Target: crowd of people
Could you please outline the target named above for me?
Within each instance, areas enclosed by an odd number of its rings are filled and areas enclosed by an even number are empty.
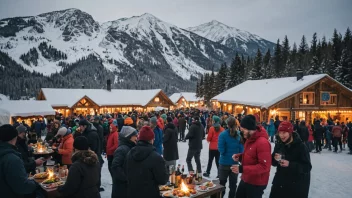
[[[179,158],[178,142],[188,142],[188,148],[186,162],[189,173],[198,172],[209,178],[214,158],[220,184],[225,186],[229,180],[229,198],[261,198],[268,184],[271,166],[277,167],[271,189],[270,198],[283,197],[308,197],[310,181],[310,172],[312,168],[309,153],[315,145],[316,152],[320,152],[324,147],[330,150],[333,143],[335,153],[339,144],[341,152],[346,142],[350,143],[351,121],[347,124],[315,119],[312,125],[308,125],[303,121],[294,123],[285,121],[280,121],[278,117],[272,119],[267,123],[260,123],[258,115],[240,115],[234,116],[229,113],[200,111],[194,109],[185,111],[156,112],[144,113],[133,112],[90,116],[75,115],[71,117],[65,117],[58,115],[53,121],[49,120],[46,125],[44,121],[38,120],[30,127],[24,124],[4,125],[0,127],[0,171],[0,186],[5,187],[0,189],[0,194],[6,197],[34,197],[41,194],[40,189],[34,180],[28,179],[28,175],[35,172],[36,167],[46,164],[46,159],[40,158],[36,159],[31,155],[32,145],[38,141],[43,141],[51,146],[55,152],[52,157],[55,163],[70,167],[65,185],[57,189],[61,197],[100,197],[100,192],[104,190],[101,185],[101,172],[105,157],[108,164],[108,169],[112,178],[112,198],[156,197],[160,197],[159,186],[169,182],[169,166],[176,166],[176,162]],[[209,144],[209,155],[207,169],[203,172],[200,159],[204,138]],[[272,153],[270,141],[276,145]],[[193,157],[197,166],[194,170],[192,163]],[[238,176],[241,172],[241,180],[237,186]],[[226,195],[224,189],[222,196]]]

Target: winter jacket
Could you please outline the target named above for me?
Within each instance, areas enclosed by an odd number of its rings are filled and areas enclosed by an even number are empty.
[[[117,120],[118,128],[118,132],[122,131],[121,130],[124,125],[124,120],[121,115],[117,116],[119,117]]]
[[[219,164],[224,165],[229,165],[238,164],[238,162],[235,162],[232,157],[235,154],[242,153],[244,148],[242,143],[240,141],[241,139],[240,132],[237,132],[237,138],[230,136],[229,128],[224,131],[220,133],[222,134],[219,135],[218,149],[220,153],[220,157]]]
[[[178,124],[181,131],[184,131],[186,128],[186,119],[184,117],[180,117],[178,120]]]
[[[325,132],[325,136],[327,140],[331,140],[332,138],[332,134],[331,129],[332,131],[332,126],[328,126],[330,125],[324,127]]]
[[[313,131],[314,130],[312,130],[310,125],[309,124],[307,128],[308,128],[309,135],[308,142],[312,142],[314,140]]]
[[[168,123],[165,127],[164,129],[163,146],[164,147],[163,152],[163,157],[166,161],[177,160],[179,159],[178,148],[177,142],[178,142],[177,130],[174,124],[170,123]]]
[[[99,157],[101,153],[101,149],[100,148],[101,144],[99,136],[96,128],[95,128],[93,124],[89,124],[85,130],[86,131],[83,131],[82,135],[88,139],[89,146],[90,150],[95,151],[93,152],[97,154],[98,158]]]
[[[268,135],[270,136],[274,136],[276,132],[275,125],[274,124],[274,120],[272,119],[270,119],[270,123],[268,127]]]
[[[189,149],[194,150],[201,150],[202,148],[202,141],[204,130],[204,129],[200,122],[198,121],[196,121],[190,126],[189,131],[186,136],[186,137],[184,138],[189,140]]]
[[[176,117],[173,119],[173,123],[177,129],[178,125],[178,119]]]
[[[160,116],[157,120],[157,125],[162,131],[164,128],[164,121]]]
[[[147,142],[139,141],[135,147],[131,149],[127,156],[126,161],[126,166],[125,166],[128,184],[128,196],[126,197],[133,198],[141,197],[156,198],[160,197],[159,185],[163,185],[167,183],[169,176],[168,172],[167,172],[164,159],[157,153],[152,145]]]
[[[207,119],[207,123],[206,124],[208,130],[212,125],[213,120],[211,119],[213,118],[209,117]]]
[[[342,128],[338,125],[337,125],[333,127],[332,130],[333,137],[337,137],[338,138],[342,137]]]
[[[35,171],[36,165],[35,161],[30,157],[30,154],[29,149],[26,143],[26,140],[19,137],[17,137],[16,147],[17,147],[18,152],[20,152],[22,161],[26,171],[26,173],[31,173],[29,172]]]
[[[205,116],[200,116],[200,120],[203,127],[204,129],[206,126],[206,121],[204,117]]]
[[[271,157],[271,145],[268,140],[268,135],[264,128],[260,126],[258,126],[256,131],[250,138],[246,140],[244,147],[244,152],[240,156],[242,163],[240,167],[240,171],[242,174],[242,180],[249,184],[263,186],[267,185],[268,183],[270,173],[271,163],[272,158]]]
[[[108,136],[107,144],[106,149],[106,153],[108,156],[112,156],[114,153],[114,152],[118,147],[118,137],[119,135],[117,131],[113,132],[111,132]]]
[[[278,168],[277,169],[272,184],[272,188],[270,198],[280,198],[284,197],[291,198],[308,198],[309,187],[310,183],[310,172],[312,168],[309,152],[307,147],[302,141],[297,133],[292,133],[293,139],[291,143],[287,144],[283,143],[280,138],[275,145],[274,150],[272,154],[272,165]],[[281,153],[285,154],[285,160],[289,161],[289,167],[281,167],[275,159],[275,153]]]
[[[305,125],[305,123],[304,123],[300,125],[297,131],[297,132],[299,135],[299,136],[303,142],[308,142],[309,137],[309,133],[308,129]]]
[[[62,154],[62,164],[68,165],[73,163],[72,162],[71,159],[73,151],[73,143],[74,141],[73,136],[72,134],[68,134],[62,138],[62,142],[61,142],[59,147],[58,148],[58,152],[61,156]]]
[[[154,135],[155,135],[153,146],[155,147],[157,152],[161,155],[162,155],[163,149],[162,147],[163,143],[163,133],[161,129],[157,126],[156,126],[153,131],[154,131]]]
[[[34,128],[35,128],[35,132],[38,134],[41,133],[41,132],[43,128],[43,123],[38,121],[36,121],[34,125],[35,125]]]
[[[39,185],[33,180],[29,180],[24,166],[21,158],[21,154],[18,152],[16,147],[6,142],[0,142],[0,196],[5,198],[18,198],[22,197],[26,194],[30,194],[34,192]]]
[[[99,137],[100,145],[101,149],[100,147],[100,153],[104,150],[103,146],[104,148],[103,140],[104,142],[104,129],[101,124],[97,123],[93,123],[94,127],[98,130],[97,131]]]
[[[132,148],[135,146],[135,143],[124,137],[120,136],[119,137],[119,144],[117,149],[115,150],[113,159],[111,167],[113,183],[112,192],[112,198],[123,198],[127,197],[127,179],[126,174],[124,169],[125,165],[125,161],[127,154],[130,150]]]
[[[278,128],[281,122],[280,120],[276,119],[274,123],[276,133],[278,130]]]
[[[100,172],[100,164],[97,155],[93,151],[87,150],[85,151],[78,151],[72,156],[72,160],[73,164],[71,166],[64,186],[58,188],[58,190],[63,197],[72,198],[100,198],[99,188]]]
[[[61,126],[61,123],[58,121],[56,120],[52,123],[51,132],[48,132],[45,138],[45,142],[46,140],[47,142],[53,139],[57,133]],[[58,124],[58,128],[55,128],[55,123],[56,123]]]
[[[317,140],[321,140],[323,138],[323,134],[325,133],[324,129],[320,124],[316,124],[314,127],[314,131],[313,135],[316,141]]]
[[[218,150],[218,142],[220,133],[224,131],[225,129],[221,127],[220,127],[219,131],[216,131],[214,127],[213,126],[209,128],[208,137],[207,135],[207,140],[209,143],[209,150]]]

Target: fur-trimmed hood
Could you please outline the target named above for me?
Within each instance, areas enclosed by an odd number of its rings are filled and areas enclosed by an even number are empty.
[[[72,157],[72,161],[73,163],[77,161],[78,160],[83,163],[87,164],[88,165],[94,165],[98,163],[99,163],[98,157],[97,156],[93,151],[89,150],[86,150],[82,151],[78,151],[74,153]]]

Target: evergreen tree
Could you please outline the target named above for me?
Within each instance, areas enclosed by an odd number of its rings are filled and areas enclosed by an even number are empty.
[[[217,75],[216,74],[215,84],[214,82],[215,86],[216,86],[214,95],[217,95],[225,91],[226,89],[226,80],[228,71],[226,63],[223,63],[220,68]]]
[[[249,56],[247,56],[247,59],[244,65],[243,63],[244,67],[245,65],[244,69],[244,81],[247,80],[248,80],[251,68],[252,68],[252,61]]]
[[[341,70],[342,72],[340,73],[341,83],[350,88],[352,88],[352,37],[350,29],[348,28],[344,36],[343,45],[344,48],[343,49],[340,63],[341,65]]]
[[[200,97],[199,88],[199,83],[197,80],[196,87],[196,97],[199,98]]]
[[[341,81],[342,71],[342,67],[340,63],[342,51],[342,40],[340,35],[338,34],[336,29],[334,29],[334,31],[332,41],[332,58],[331,67],[329,71],[328,70],[328,74],[334,78],[338,81]]]
[[[321,67],[322,73],[326,73],[333,77],[329,71],[332,71],[333,74],[333,69],[330,63],[330,56],[328,44],[326,41],[326,37],[324,36],[323,36],[321,44],[321,51],[322,55],[321,58]]]
[[[308,49],[308,44],[307,44],[305,36],[303,34],[301,41],[301,43],[298,50],[298,67],[299,69],[303,69],[304,72],[307,68],[308,63],[307,65],[308,58],[307,55],[309,48]]]
[[[261,52],[258,47],[257,53],[255,58],[253,67],[251,72],[251,76],[250,79],[255,80],[261,79],[265,76],[264,75],[263,63],[262,56]]]
[[[278,38],[274,53],[274,59],[273,63],[274,75],[273,77],[278,78],[284,76],[282,75],[284,71],[284,66],[282,62],[282,48],[280,44],[280,40]]]
[[[283,76],[288,76],[289,70],[288,71],[288,66],[289,62],[288,64],[290,53],[290,48],[289,41],[286,35],[285,37],[282,44],[282,63],[284,68],[284,72]]]
[[[204,97],[204,83],[203,76],[202,74],[200,79],[199,86],[199,97]]]
[[[227,85],[228,89],[229,89],[243,82],[244,78],[244,69],[241,60],[241,59],[237,52],[235,56],[235,57],[232,61],[230,68],[229,74],[227,78],[228,79],[228,83]]]
[[[216,93],[216,90],[215,77],[214,71],[213,68],[210,76],[209,88],[211,89],[209,91],[210,99],[214,97]]]
[[[210,76],[207,72],[204,76],[204,87],[203,92],[204,90],[204,96],[203,96],[205,101],[209,102],[211,97],[210,98],[211,91]]]
[[[310,49],[311,56],[312,58],[310,62],[311,66],[310,69],[308,69],[307,73],[311,75],[322,73],[319,61],[317,54],[317,33],[314,33],[313,36],[311,44],[311,51]]]
[[[263,59],[264,77],[263,75],[263,77],[264,79],[271,78],[271,71],[270,64],[271,56],[270,49],[268,49]]]

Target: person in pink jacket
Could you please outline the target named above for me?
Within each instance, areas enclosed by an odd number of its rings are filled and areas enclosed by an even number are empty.
[[[117,128],[114,124],[110,124],[110,134],[108,136],[106,151],[108,163],[108,168],[111,175],[112,175],[111,168],[112,163],[113,159],[114,151],[117,149],[118,145],[118,135]]]

